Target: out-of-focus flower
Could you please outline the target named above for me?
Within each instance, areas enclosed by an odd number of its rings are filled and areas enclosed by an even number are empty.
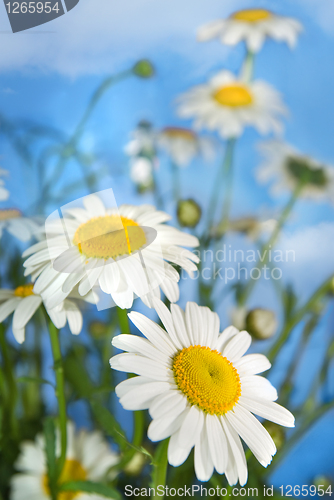
[[[98,482],[112,478],[108,470],[119,462],[119,456],[110,449],[102,434],[98,431],[90,432],[83,430],[75,434],[74,425],[70,421],[67,425],[68,443],[66,461],[59,480],[59,485],[71,481],[91,481]],[[14,475],[11,481],[12,491],[10,500],[50,500],[51,496],[47,473],[45,451],[45,440],[43,435],[37,435],[35,442],[24,442],[21,446],[21,453],[14,467],[21,472]],[[82,493],[78,491],[63,491],[58,494],[58,500],[102,500],[106,498],[96,494]],[[60,444],[59,434],[55,445],[59,448]]]
[[[184,227],[188,227],[192,228],[196,226],[200,220],[202,212],[201,208],[195,200],[191,199],[185,200],[179,200],[177,208],[177,215],[179,224]]]
[[[330,478],[324,475],[319,475],[314,478],[313,483],[317,488],[321,487],[325,491],[332,486],[333,482]],[[330,495],[332,494],[331,492]]]
[[[24,252],[23,256],[31,256],[25,261],[26,275],[31,273],[36,280],[34,291],[42,296],[47,306],[53,308],[64,300],[78,283],[78,292],[84,296],[96,285],[105,293],[111,295],[116,305],[122,308],[131,308],[135,293],[150,308],[152,293],[160,297],[160,288],[172,303],[179,299],[179,273],[167,261],[177,264],[186,270],[190,274],[197,269],[196,264],[199,260],[197,256],[182,246],[194,247],[199,245],[198,239],[163,223],[171,219],[169,215],[149,205],[134,206],[130,205],[122,205],[118,208],[107,209],[98,195],[94,194],[83,198],[84,208],[75,208],[67,210],[65,218],[50,223],[49,228],[53,236],[33,246]],[[67,235],[63,235],[63,227],[67,227]],[[152,241],[152,232],[156,235]]]
[[[89,325],[89,331],[90,333],[95,339],[99,339],[104,338],[108,331],[108,325],[105,323],[101,321],[92,321]]]
[[[241,332],[231,326],[219,334],[219,315],[188,301],[185,312],[173,304],[170,312],[161,301],[155,300],[154,304],[161,321],[167,332],[152,321],[139,313],[131,312],[128,317],[147,339],[126,335],[121,335],[113,339],[113,346],[127,351],[110,359],[111,368],[139,375],[118,384],[116,392],[124,408],[130,410],[148,409],[152,419],[148,429],[148,437],[153,441],[159,441],[170,437],[168,448],[168,462],[174,466],[179,466],[188,458],[191,448],[195,447],[194,461],[197,479],[204,481],[209,480],[215,468],[219,474],[225,474],[229,484],[245,484],[247,480],[247,465],[240,437],[244,440],[259,462],[266,467],[271,461],[276,449],[274,441],[252,413],[285,426],[294,427],[294,417],[289,411],[273,402],[277,397],[277,392],[269,381],[257,375],[270,367],[269,361],[261,354],[244,355],[250,346],[252,337],[245,331]]]
[[[263,157],[263,162],[258,168],[256,173],[258,181],[262,183],[273,182],[271,190],[274,195],[279,194],[288,190],[295,191],[301,184],[302,186],[299,196],[309,199],[316,200],[328,200],[334,203],[334,167],[323,164],[312,158],[302,154],[297,150],[291,146],[285,143],[277,141],[269,141],[261,144],[260,147]]]
[[[132,133],[132,138],[130,142],[125,146],[124,150],[127,155],[132,157],[139,156],[145,156],[150,157],[155,156],[155,134],[152,127],[151,123],[143,120],[138,123],[137,127]]]
[[[201,156],[206,160],[211,160],[214,156],[214,144],[211,138],[202,137],[189,129],[178,127],[164,127],[157,136],[157,145],[161,147],[170,157],[177,167],[187,167],[196,156]]]
[[[0,209],[0,236],[1,238],[4,228],[11,234],[15,237],[24,242],[29,241],[35,234],[38,230],[40,226],[37,218],[28,218],[23,216],[20,210],[16,209]]]
[[[253,241],[257,240],[262,233],[270,233],[274,230],[277,225],[277,220],[273,219],[260,220],[255,217],[240,217],[242,218],[234,219],[230,220],[227,227],[227,231],[243,233]],[[213,231],[213,236],[219,237],[222,231],[226,232],[225,225],[226,224],[222,224],[215,227]]]
[[[41,305],[43,301],[41,296],[33,292],[33,284],[26,284],[17,287],[13,290],[9,289],[0,289],[0,323],[4,321],[10,314],[14,313],[13,316],[12,328],[14,336],[18,343],[22,343],[25,339],[25,327],[37,310]],[[81,332],[83,321],[81,312],[75,301],[66,298],[63,302],[53,309],[45,308],[51,320],[57,328],[63,328],[68,321],[70,331],[75,335]],[[96,302],[92,292],[85,297],[80,297],[80,299],[93,303]],[[77,298],[77,295],[73,295],[72,298]]]
[[[260,340],[264,340],[272,337],[276,333],[278,325],[277,319],[275,314],[272,310],[260,308],[256,308],[249,311],[246,317],[245,322],[245,326],[247,330],[255,339]]]
[[[292,49],[295,45],[299,34],[302,30],[302,25],[295,19],[288,17],[278,15],[268,10],[260,8],[248,9],[238,11],[232,14],[226,19],[222,19],[211,22],[200,28],[198,32],[198,41],[207,41],[215,38],[219,38],[221,42],[227,45],[235,45],[242,41],[246,43],[248,50],[255,53],[259,51],[262,47],[267,36],[277,41],[286,42]]]
[[[4,179],[0,179],[0,201],[4,201],[8,199],[10,193],[9,192],[4,186],[5,184],[3,180]],[[8,171],[0,168],[0,176],[7,175],[8,173]]]
[[[141,78],[150,78],[155,75],[154,74],[155,72],[154,67],[150,61],[146,59],[142,59],[137,62],[133,67],[133,73],[137,76]]]
[[[153,185],[152,162],[148,159],[144,157],[136,157],[131,161],[130,168],[130,176],[133,182],[139,187],[145,189],[150,189]]]
[[[181,118],[195,118],[195,128],[200,129],[204,127],[210,130],[217,130],[223,138],[232,138],[240,136],[246,126],[253,126],[262,134],[266,134],[272,131],[278,133],[283,129],[278,117],[287,113],[281,100],[280,95],[275,89],[265,82],[256,80],[247,84],[228,71],[222,70],[207,83],[197,86],[180,96],[178,112]]]

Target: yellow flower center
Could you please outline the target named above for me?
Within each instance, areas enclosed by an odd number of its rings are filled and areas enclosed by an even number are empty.
[[[134,221],[125,217],[114,215],[107,215],[93,218],[79,226],[74,235],[73,243],[78,246],[80,252],[87,258],[114,259],[119,256],[128,255],[135,251],[140,249],[146,242],[145,231]],[[124,227],[120,229],[120,220]]]
[[[22,297],[22,298],[30,296],[35,294],[34,293],[33,290],[34,284],[31,283],[31,284],[22,285],[17,287],[14,291],[14,295],[18,297]]]
[[[83,481],[87,479],[87,472],[78,461],[73,459],[74,460],[66,460],[63,470],[59,479],[59,485],[71,481]],[[81,492],[75,491],[63,491],[57,495],[58,500],[73,500]],[[42,480],[43,489],[46,494],[50,497],[50,492],[48,476],[44,473]]]
[[[205,412],[210,414],[221,415],[232,409],[239,399],[241,392],[241,388],[240,379],[237,371],[232,364],[216,350],[211,350],[210,348],[197,345],[185,348],[174,357],[173,366],[174,377],[178,387],[186,396],[191,405],[196,405]]]
[[[17,218],[21,216],[23,214],[17,209],[1,209],[0,212],[0,221]]]
[[[220,88],[213,93],[213,97],[221,106],[236,107],[248,106],[252,104],[253,98],[250,92],[247,87],[240,84],[235,84],[233,85],[225,86]]]
[[[242,10],[238,11],[231,15],[231,18],[235,20],[251,23],[255,23],[259,21],[265,20],[271,17],[271,12],[267,10],[263,9],[244,9],[246,10]]]
[[[185,128],[179,127],[165,127],[162,131],[163,134],[172,139],[177,139],[179,138],[190,141],[194,141],[196,139],[196,135],[190,130]]]

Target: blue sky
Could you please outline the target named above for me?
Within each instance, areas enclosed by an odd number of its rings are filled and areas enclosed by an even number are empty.
[[[79,5],[69,13],[47,25],[14,35],[10,33],[4,5],[0,3],[0,79],[1,113],[14,122],[30,120],[58,128],[68,135],[74,130],[92,93],[104,77],[127,68],[143,56],[151,59],[156,68],[156,78],[146,81],[131,78],[112,88],[99,104],[88,124],[82,143],[83,150],[97,152],[107,172],[102,187],[112,187],[118,202],[140,202],[127,179],[118,174],[127,171],[127,160],[123,150],[132,130],[140,119],[149,119],[156,127],[191,124],[177,118],[175,111],[175,98],[193,85],[203,82],[224,66],[237,72],[244,54],[244,47],[226,48],[216,42],[200,44],[196,41],[196,29],[205,22],[228,15],[234,10],[255,5],[251,1],[227,0],[172,0],[165,2],[154,0],[80,0]],[[298,18],[304,24],[304,31],[295,50],[291,52],[285,45],[268,42],[256,61],[255,76],[268,81],[281,92],[290,112],[285,129],[285,139],[302,151],[334,166],[334,102],[333,93],[334,71],[334,5],[327,0],[259,0],[255,6],[269,8],[281,14]],[[300,299],[304,300],[334,269],[333,247],[334,231],[334,209],[331,205],[300,202],[279,243],[282,248],[295,248],[297,262],[284,268],[286,280],[293,281]],[[254,170],[260,160],[255,147],[260,138],[253,130],[247,130],[239,143],[236,155],[233,215],[262,214],[278,210],[288,199],[284,196],[273,200],[267,188],[256,184]],[[313,474],[330,463],[330,453],[334,445],[333,428],[328,424],[329,439],[315,429],[298,453],[299,467],[290,467],[295,461],[294,454],[276,481],[309,481]],[[12,195],[7,205],[26,209],[38,193],[36,172],[27,170],[1,135],[1,166],[11,172],[7,183]],[[193,197],[205,206],[212,186],[212,179],[223,151],[221,145],[216,160],[205,167],[198,161],[182,173],[183,195]],[[273,305],[275,298],[260,288],[253,298],[253,305]],[[81,178],[81,171],[71,164],[60,186]],[[162,186],[168,196],[170,191],[166,166],[162,161],[161,172]],[[321,328],[325,344],[327,331],[333,328],[333,310]],[[306,452],[310,442],[317,443],[311,463]],[[318,356],[315,343],[309,353],[310,358]],[[86,191],[82,187],[75,195],[82,196]],[[142,201],[152,201],[148,194]]]

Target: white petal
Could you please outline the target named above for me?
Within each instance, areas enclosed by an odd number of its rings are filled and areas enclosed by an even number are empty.
[[[138,353],[148,357],[153,360],[156,360],[167,367],[171,366],[171,361],[168,355],[163,353],[155,347],[147,339],[138,337],[134,335],[128,334],[122,334],[112,339],[112,345],[119,349],[130,352],[134,353]]]
[[[253,375],[254,376],[241,377],[241,392],[243,396],[250,397],[259,397],[267,399],[271,401],[275,401],[278,397],[277,391],[268,380],[261,376]]]
[[[180,428],[179,437],[179,444],[181,448],[192,448],[195,444],[202,430],[204,422],[204,412],[195,405],[190,408]]]
[[[276,403],[260,398],[248,398],[244,396],[240,396],[239,400],[239,404],[249,411],[257,415],[280,425],[288,427],[294,427],[295,423],[294,416],[285,408],[281,406]]]
[[[164,394],[163,394],[156,398],[149,408],[149,413],[152,418],[160,418],[166,414],[171,411],[175,411],[175,413],[181,413],[185,408],[187,404],[187,400],[185,396],[181,394],[176,390],[171,390]]]
[[[97,195],[93,194],[92,194],[83,198],[83,204],[85,208],[89,213],[91,217],[105,216],[106,212],[104,205],[102,201]]]
[[[238,473],[240,484],[242,486],[247,483],[248,473],[247,464],[244,451],[239,437],[235,430],[224,416],[221,417],[221,422],[223,426],[227,440],[231,449],[236,465]]]
[[[0,306],[0,323],[2,323],[16,308],[19,304],[22,299],[18,297],[14,297],[14,298],[8,300],[2,304]]]
[[[150,424],[148,428],[147,435],[151,441],[159,441],[165,439],[175,433],[180,427],[187,413],[186,409],[182,414],[176,414],[174,419],[169,414],[167,418],[163,417],[159,419],[154,419]]]
[[[228,341],[227,345],[224,348],[222,352],[223,356],[227,357],[230,361],[234,362],[241,358],[244,355],[251,345],[252,339],[248,332],[243,331],[236,334],[232,339]]]
[[[41,304],[42,300],[40,296],[33,295],[23,298],[16,308],[13,318],[13,329],[20,329],[24,328],[35,312]]]
[[[161,351],[170,356],[172,356],[177,352],[174,346],[164,330],[158,325],[154,322],[140,313],[136,312],[132,312],[127,315],[131,321],[148,340]]]
[[[267,370],[271,367],[271,363],[269,361],[264,355],[260,354],[250,354],[241,358],[241,359],[234,363],[234,365],[240,375],[243,376],[254,375],[262,372]]]
[[[121,354],[117,355],[110,359],[110,366],[114,369],[148,377],[154,380],[163,381],[167,381],[170,377],[169,370],[158,362],[150,359],[141,355],[126,353]]]
[[[221,423],[219,419],[216,415],[207,415],[206,420],[206,424],[208,439],[209,447],[211,456],[214,466],[218,473],[223,474],[226,468],[228,451],[227,446],[226,437]]]
[[[194,465],[197,478],[201,481],[208,481],[211,477],[214,471],[214,467],[210,452],[207,433],[206,426],[206,421],[204,423],[201,434],[195,446],[194,459]]]
[[[64,308],[66,312],[66,315],[70,330],[72,334],[76,335],[80,333],[82,329],[83,324],[83,320],[81,312],[77,305],[73,302],[67,299],[64,303]]]

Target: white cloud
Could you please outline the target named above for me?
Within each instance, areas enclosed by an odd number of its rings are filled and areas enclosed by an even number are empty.
[[[24,32],[13,34],[9,32],[10,28],[3,3],[0,7],[0,27],[2,42],[6,44],[6,49],[0,52],[0,71],[19,70],[40,70],[46,72],[57,72],[70,76],[111,72],[121,67],[125,61],[134,61],[139,58],[155,54],[158,50],[167,48],[171,51],[188,54],[190,58],[196,56],[194,47],[196,28],[207,21],[227,15],[239,5],[246,6],[251,4],[251,0],[226,0],[222,2],[215,0],[197,1],[187,0],[170,0],[166,2],[154,0],[81,0],[77,6],[68,13],[49,23]]]

